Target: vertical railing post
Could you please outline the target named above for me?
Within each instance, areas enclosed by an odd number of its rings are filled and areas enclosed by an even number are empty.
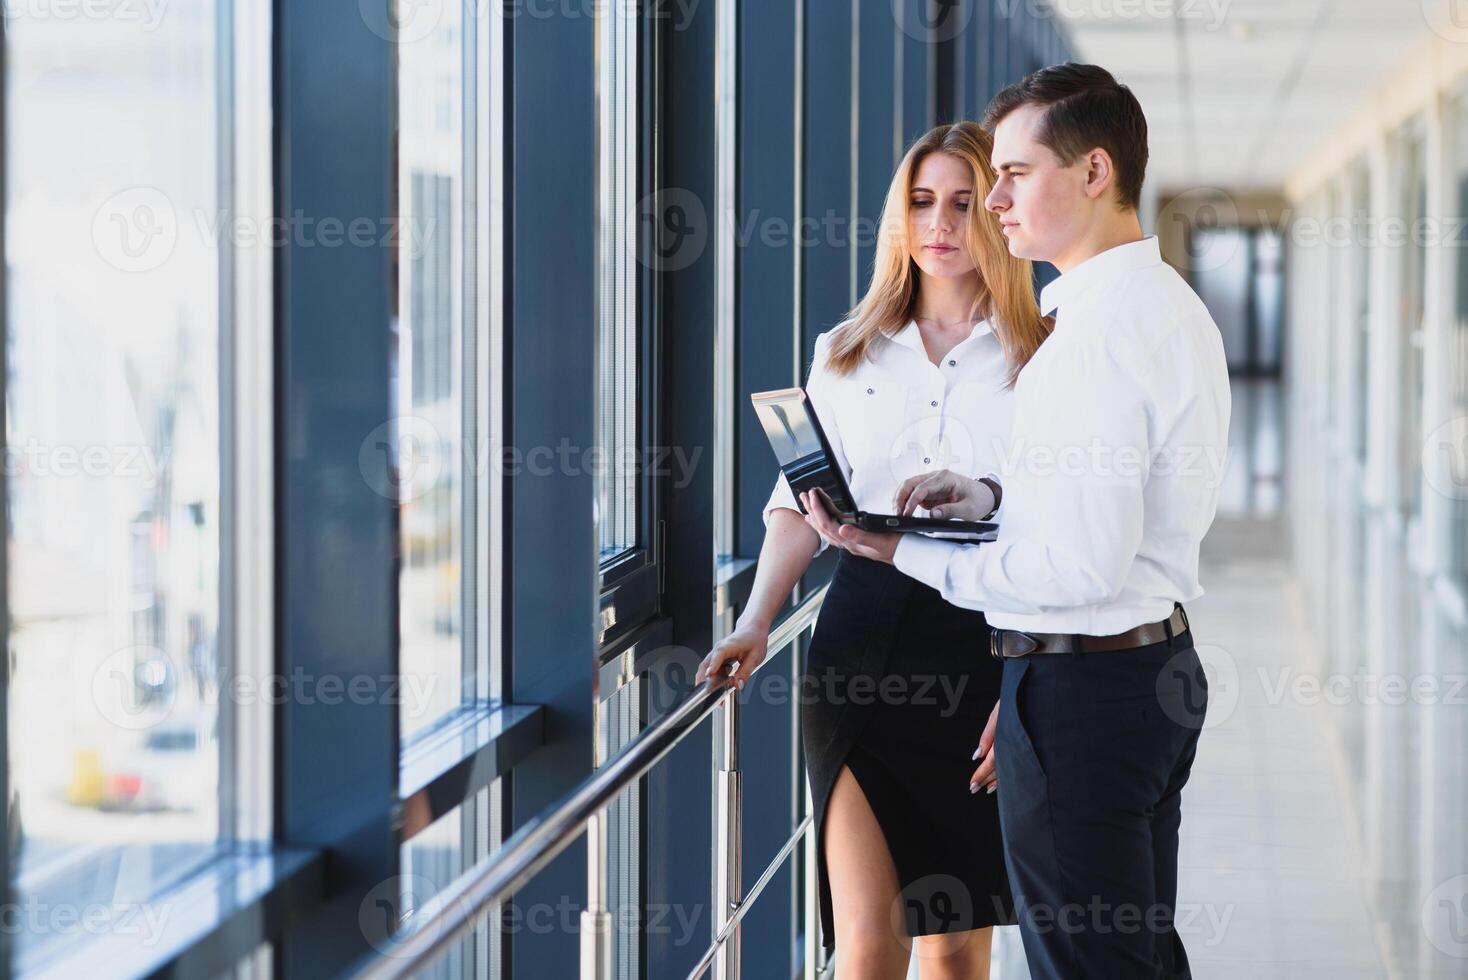
[[[606,862],[607,848],[606,813],[603,809],[590,818],[587,825],[587,905],[580,915],[580,980],[610,980],[612,975],[611,916],[607,906],[607,885]]]
[[[731,692],[717,709],[715,720],[719,765],[716,776],[716,842],[712,929],[715,936],[724,928],[741,901],[742,802],[738,747],[739,729],[738,692]],[[713,961],[713,977],[717,980],[740,980],[739,958],[740,936],[737,926]]]

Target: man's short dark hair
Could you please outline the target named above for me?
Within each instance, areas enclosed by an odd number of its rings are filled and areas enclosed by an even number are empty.
[[[1117,171],[1115,184],[1122,207],[1138,210],[1148,157],[1147,120],[1134,94],[1105,69],[1095,65],[1068,63],[1038,70],[999,92],[989,103],[981,123],[991,133],[1006,116],[1028,104],[1045,108],[1038,141],[1052,150],[1065,166],[1071,166],[1082,155],[1099,146],[1109,154]]]

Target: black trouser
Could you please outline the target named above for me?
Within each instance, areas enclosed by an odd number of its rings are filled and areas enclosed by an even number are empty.
[[[1005,660],[996,743],[999,808],[1008,870],[1032,980],[1146,980],[1191,977],[1185,950],[1174,926],[1181,790],[1188,777],[1206,707],[1207,686],[1189,631],[1170,640],[1125,651],[1033,655]]]

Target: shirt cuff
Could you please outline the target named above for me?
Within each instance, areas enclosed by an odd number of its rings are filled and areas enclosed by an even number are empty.
[[[932,538],[916,533],[903,533],[893,554],[893,564],[900,571],[940,592],[944,589],[949,561],[957,546],[953,543]]]
[[[987,518],[988,522],[999,523],[1003,509],[1003,483],[998,473],[990,471],[982,475],[979,479],[988,479],[999,485],[1001,490],[999,504]]]

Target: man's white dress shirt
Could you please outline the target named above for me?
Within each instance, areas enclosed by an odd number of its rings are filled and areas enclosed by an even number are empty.
[[[1187,602],[1203,594],[1198,577],[1199,545],[1214,517],[1224,465],[1231,400],[1221,333],[1200,299],[1178,274],[1162,261],[1155,236],[1107,250],[1081,263],[1042,290],[1041,307],[1046,314],[1058,309],[1055,330],[1019,375],[1009,453],[998,467],[1004,502],[997,542],[971,546],[904,534],[895,551],[894,565],[935,588],[956,605],[984,610],[990,625],[1011,630],[1113,635],[1169,616],[1175,601]]]
[[[1008,364],[988,319],[976,324],[968,337],[953,347],[937,364],[930,360],[915,320],[891,337],[877,337],[865,358],[851,374],[841,378],[825,367],[832,331],[823,332],[816,340],[813,362],[805,388],[860,510],[892,514],[895,491],[907,478],[936,469],[948,469],[975,477],[997,472],[1012,423],[1013,397],[1007,386]],[[773,510],[782,506],[800,512],[798,504],[782,472],[762,514],[766,525]],[[822,539],[817,555],[828,546]]]

